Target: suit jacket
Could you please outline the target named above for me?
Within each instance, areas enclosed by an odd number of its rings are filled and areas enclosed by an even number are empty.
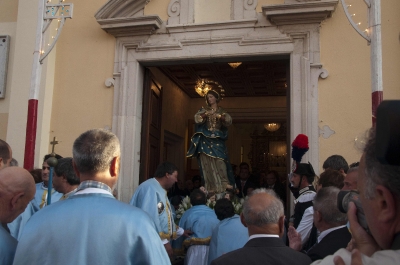
[[[254,238],[248,241],[243,248],[227,253],[216,259],[211,262],[211,265],[244,265],[242,264],[251,265],[284,265],[288,264],[305,265],[309,265],[311,262],[310,258],[306,255],[300,252],[294,250],[286,246],[283,242],[281,238],[263,237],[265,238]]]
[[[236,195],[240,198],[243,198],[247,196],[247,190],[249,187],[253,187],[255,190],[256,188],[255,184],[247,179],[247,181],[245,183],[244,187],[242,187],[240,178],[238,178],[235,180],[236,186],[236,188],[239,189],[239,194]]]
[[[348,244],[351,239],[351,235],[347,227],[344,227],[333,231],[328,234],[318,243],[308,250],[307,254],[313,261],[324,258],[329,255],[331,255],[341,248],[346,248]]]
[[[285,188],[282,184],[277,182],[274,186],[273,189],[274,191],[282,201],[285,207],[286,203],[286,192]],[[264,188],[270,189],[268,185],[264,185]]]

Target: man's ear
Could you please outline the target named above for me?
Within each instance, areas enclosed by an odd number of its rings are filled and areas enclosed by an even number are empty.
[[[376,201],[378,209],[377,217],[381,222],[385,223],[393,220],[396,219],[396,215],[399,205],[397,205],[397,201],[394,197],[390,190],[385,187],[381,185],[377,185],[374,200]]]
[[[13,210],[18,206],[20,199],[24,196],[24,192],[22,191],[15,193],[11,199],[10,204],[11,210]]]
[[[120,156],[116,156],[118,157],[114,157],[111,162],[110,169],[110,175],[113,177],[117,177],[119,175],[120,163]]]
[[[320,222],[322,221],[322,217],[321,213],[317,210],[314,209],[314,221]]]
[[[242,214],[241,212],[240,217],[241,222],[246,228],[247,226],[243,213]]]
[[[79,172],[75,163],[74,158],[72,161],[73,168],[75,173],[78,178],[80,178],[80,172]]]

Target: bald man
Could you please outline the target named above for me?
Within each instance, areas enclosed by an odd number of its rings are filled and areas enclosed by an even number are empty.
[[[24,211],[28,203],[33,199],[35,192],[35,184],[33,179],[29,172],[23,168],[13,167],[8,167],[0,170],[0,221],[2,225],[0,228],[0,264],[5,265],[13,263],[14,256],[17,244],[17,240],[9,234],[9,232],[4,228],[6,224],[11,222]]]
[[[274,191],[262,188],[254,190],[252,194],[247,197],[243,205],[243,210],[241,214],[241,222],[248,229],[249,239],[244,247],[228,253],[212,261],[210,265],[221,265],[226,264],[235,265],[252,264],[256,265],[261,264],[265,265],[272,264],[276,265],[293,264],[303,265],[310,264],[311,260],[307,255],[293,250],[286,246],[281,238],[284,231],[284,210],[282,202],[277,197]]]

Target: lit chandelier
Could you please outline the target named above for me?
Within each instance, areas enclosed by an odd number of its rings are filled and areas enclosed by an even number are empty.
[[[233,63],[228,63],[231,67],[235,69],[243,63],[241,62],[231,62]]]
[[[210,85],[214,85],[218,87],[220,91],[219,92],[221,97],[223,97],[225,96],[223,87],[222,86],[217,83],[219,82],[205,80],[203,79],[199,79],[196,84],[195,89],[196,92],[202,97],[204,97],[207,93],[208,91],[213,89],[213,86]]]
[[[278,123],[267,123],[269,124],[264,124],[264,128],[268,131],[273,132],[278,130],[279,129],[281,125]]]

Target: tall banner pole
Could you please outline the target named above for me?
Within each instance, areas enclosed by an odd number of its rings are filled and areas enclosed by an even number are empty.
[[[364,1],[368,8],[368,28],[364,32],[359,29],[357,25],[353,20],[350,15],[348,11],[348,5],[346,5],[345,0],[341,0],[341,1],[345,14],[353,28],[364,38],[368,41],[367,42],[371,47],[371,53],[370,57],[371,67],[371,78],[372,100],[372,124],[375,128],[376,120],[376,112],[379,105],[382,102],[383,98],[382,59],[381,25],[381,0],[364,0]]]
[[[41,71],[41,67],[40,58],[42,50],[42,40],[43,36],[42,32],[44,23],[43,16],[44,14],[45,0],[39,0],[38,15],[38,19],[36,33],[36,38],[34,51],[33,58],[33,63],[31,81],[30,91],[28,103],[28,110],[26,132],[25,148],[24,161],[24,168],[28,170],[32,170],[34,163],[34,158],[36,138],[37,124],[38,98],[40,85]]]
[[[37,126],[38,104],[38,100],[40,88],[42,64],[44,60],[54,47],[59,37],[66,19],[68,18],[72,18],[73,4],[62,3],[65,0],[59,0],[57,4],[52,4],[50,0],[39,0],[38,17],[35,46],[34,51],[32,72],[29,98],[28,103],[28,109],[25,146],[24,163],[24,169],[31,170],[34,166],[34,162],[36,138]],[[51,38],[51,42],[46,47],[47,50],[44,49],[43,41],[45,33],[54,19],[58,20],[58,25],[56,29],[57,33]]]
[[[376,114],[378,106],[382,102],[383,98],[382,59],[382,52],[381,29],[381,0],[370,0],[371,5],[369,9],[369,17],[370,21],[369,26],[369,33],[371,40],[371,60],[372,98],[372,121],[374,128],[376,124]]]

